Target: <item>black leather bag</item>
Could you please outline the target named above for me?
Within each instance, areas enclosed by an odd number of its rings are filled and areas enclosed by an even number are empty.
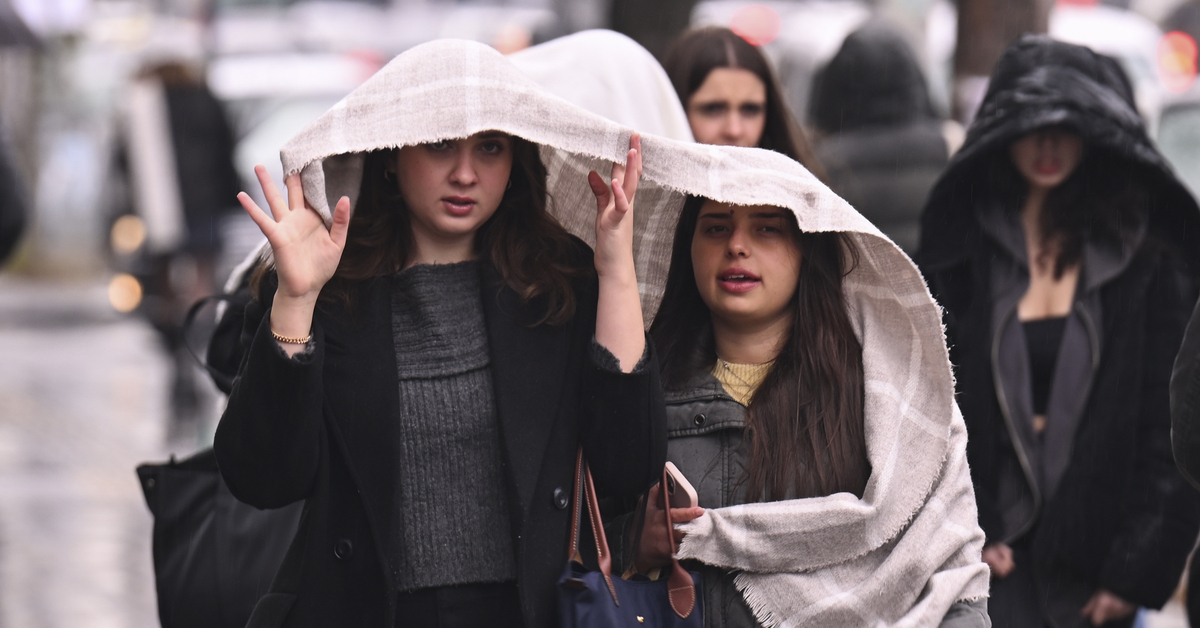
[[[159,464],[142,464],[137,470],[148,506],[155,519],[153,530],[153,555],[160,622],[163,628],[242,628],[249,618],[256,602],[267,592],[295,534],[303,507],[303,501],[278,510],[260,510],[239,501],[232,495],[220,476],[213,451],[206,449],[186,459]]]

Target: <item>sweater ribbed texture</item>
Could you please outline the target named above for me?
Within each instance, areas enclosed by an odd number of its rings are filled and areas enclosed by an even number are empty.
[[[498,582],[515,579],[515,562],[503,469],[500,437],[489,367],[489,352],[482,308],[478,262],[465,262],[456,264],[415,266],[397,274],[392,302],[393,329],[399,385],[400,446],[398,490],[395,527],[400,543],[395,565],[399,591],[476,582]]]

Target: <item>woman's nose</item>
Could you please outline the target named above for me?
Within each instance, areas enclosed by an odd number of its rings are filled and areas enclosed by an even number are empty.
[[[725,135],[731,140],[739,140],[743,133],[743,124],[738,111],[734,110],[729,113],[726,119],[725,126]]]
[[[744,258],[748,256],[749,252],[741,229],[735,228],[727,241],[727,255],[734,258]]]
[[[469,151],[460,151],[456,157],[453,169],[450,174],[451,182],[460,185],[469,186],[477,182],[477,174]]]

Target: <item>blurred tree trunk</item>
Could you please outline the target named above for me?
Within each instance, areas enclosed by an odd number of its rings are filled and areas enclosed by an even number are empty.
[[[968,124],[986,91],[987,81],[996,63],[1007,46],[1023,33],[1047,33],[1050,10],[1054,0],[958,0],[957,44],[954,59],[955,73],[951,114],[958,120]]]
[[[667,49],[674,39],[687,28],[696,0],[611,0],[611,28],[632,38],[648,50],[661,61]]]

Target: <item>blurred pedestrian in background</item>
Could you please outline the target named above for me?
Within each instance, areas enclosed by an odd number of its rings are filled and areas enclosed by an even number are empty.
[[[183,61],[153,62],[138,73],[129,87],[117,166],[124,170],[128,184],[127,203],[117,211],[138,219],[144,238],[133,262],[133,270],[144,286],[145,296],[139,309],[160,334],[175,363],[171,395],[172,422],[168,438],[185,437],[194,432],[200,409],[199,373],[184,343],[183,316],[194,301],[214,292],[218,284],[214,272],[222,246],[222,223],[240,215],[235,196],[242,186],[233,166],[233,135],[221,104],[207,87],[201,69]]]
[[[27,212],[27,194],[14,160],[14,155],[8,141],[6,130],[0,125],[0,268],[15,250],[25,228]]]
[[[923,72],[907,42],[895,29],[877,18],[849,35],[833,59],[815,75],[808,115],[816,130],[814,142],[816,155],[825,169],[829,186],[911,255],[915,252],[918,240],[920,213],[930,189],[948,162],[950,151],[944,132],[944,123],[934,111]]]
[[[944,312],[961,405],[969,434],[968,453],[987,544],[983,556],[994,572],[989,606],[995,626],[1130,626],[1138,606],[1160,608],[1174,591],[1200,525],[1200,500],[1170,460],[1168,379],[1196,293],[1200,254],[1200,214],[1194,201],[1153,146],[1136,111],[1129,82],[1114,60],[1043,36],[1023,36],[1006,51],[994,71],[987,94],[962,147],[936,185],[925,208],[917,260]]]
[[[762,52],[727,28],[708,27],[683,33],[668,49],[663,65],[685,110],[695,141],[708,144],[764,148],[782,153],[799,162],[821,179],[825,173],[814,155],[805,135],[786,107],[778,81]]]

